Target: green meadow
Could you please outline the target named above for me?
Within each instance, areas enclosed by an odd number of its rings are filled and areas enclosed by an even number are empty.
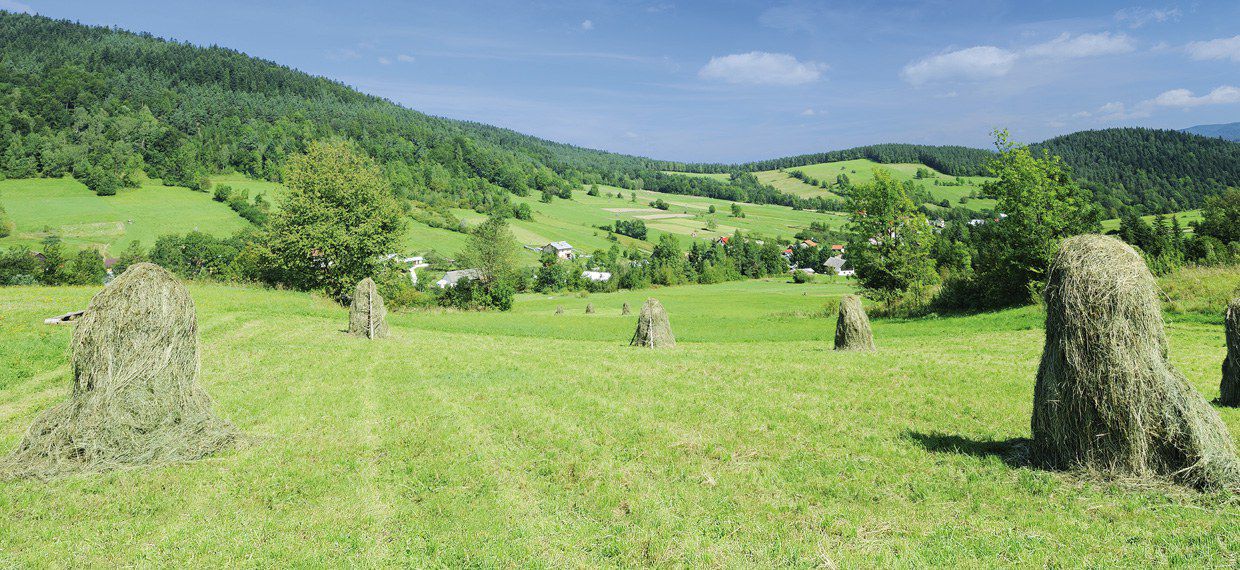
[[[853,183],[858,183],[872,180],[876,169],[884,169],[891,173],[897,180],[915,182],[925,189],[937,200],[948,200],[954,206],[959,204],[959,199],[981,189],[981,184],[990,178],[975,176],[960,177],[966,182],[963,186],[934,186],[934,180],[955,181],[956,177],[942,173],[922,164],[914,163],[882,164],[866,159],[851,160],[817,164],[787,169],[801,171],[812,178],[833,182],[839,174],[846,174]],[[969,200],[967,206],[974,209],[984,209],[993,208],[995,201],[975,198]],[[926,168],[935,174],[936,178],[916,180],[915,175],[918,168]]]
[[[179,187],[171,187],[148,181],[139,188],[122,188],[116,196],[100,197],[72,178],[56,179],[16,179],[0,181],[0,202],[16,225],[13,234],[0,240],[0,247],[24,245],[36,248],[43,238],[51,234],[60,235],[69,248],[94,248],[104,253],[117,254],[130,242],[140,241],[144,247],[150,248],[158,236],[170,233],[184,233],[196,230],[219,236],[229,235],[249,224],[224,204],[212,201],[210,195]]]
[[[845,282],[800,285],[776,279],[584,296],[522,296],[511,313],[408,312],[391,315],[392,338],[374,343],[345,336],[346,310],[310,294],[223,285],[190,284],[199,315],[203,381],[220,413],[247,434],[243,445],[205,461],[49,481],[0,481],[0,567],[62,566],[432,567],[887,567],[891,566],[1234,567],[1240,559],[1240,507],[1233,498],[1155,485],[1132,487],[1004,463],[1011,439],[1028,437],[1034,378],[1042,342],[1042,317],[1035,307],[967,317],[874,321],[878,354],[835,353],[830,349],[837,298],[852,288]],[[10,449],[38,413],[67,396],[71,379],[67,349],[71,328],[41,325],[42,318],[85,306],[96,288],[0,288],[0,448]],[[1175,318],[1170,326],[1171,359],[1207,398],[1216,397],[1224,337],[1220,325]],[[658,297],[668,309],[679,343],[675,349],[652,351],[627,347],[635,318],[619,314],[624,301],[636,306],[647,296]],[[1233,434],[1240,433],[1240,409],[1219,410]]]
[[[1178,219],[1184,231],[1188,233],[1193,233],[1193,229],[1188,225],[1192,222],[1198,222],[1202,220],[1202,215],[1201,210],[1187,210],[1189,211],[1178,212],[1165,216],[1169,225],[1172,216]],[[1104,232],[1107,232],[1120,229],[1121,220],[1116,218],[1102,221],[1102,228]],[[1142,216],[1143,221],[1153,224],[1158,216],[1152,215]]]

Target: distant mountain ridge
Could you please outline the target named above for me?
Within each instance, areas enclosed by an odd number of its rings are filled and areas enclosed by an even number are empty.
[[[1182,129],[1182,131],[1203,136],[1215,138],[1220,138],[1234,142],[1240,142],[1240,122],[1200,125]]]

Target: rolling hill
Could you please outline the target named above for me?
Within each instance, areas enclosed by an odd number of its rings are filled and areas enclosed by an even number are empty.
[[[1240,122],[1233,123],[1202,125],[1195,126],[1183,129],[1183,132],[1195,134],[1208,137],[1219,138],[1234,142],[1240,142]]]

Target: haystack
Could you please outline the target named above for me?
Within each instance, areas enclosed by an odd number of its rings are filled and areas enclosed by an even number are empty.
[[[383,299],[378,292],[375,282],[370,278],[366,278],[357,284],[350,308],[349,319],[349,334],[369,339],[382,338],[389,336],[389,329],[386,320],[386,311]]]
[[[0,478],[31,477],[48,478],[61,475],[194,460],[206,457],[233,443],[238,435],[232,425],[214,414],[212,401],[197,381],[199,362],[195,308],[186,288],[169,272],[151,263],[135,264],[93,298],[72,334],[73,386],[68,400],[37,417],[16,450],[0,462]]]
[[[1240,465],[1232,439],[1218,415],[1170,363],[1155,281],[1142,258],[1133,248],[1114,238],[1088,234],[1065,240],[1052,261],[1046,292],[1046,340],[1035,389],[1032,431],[1031,459],[1042,466],[1060,469],[1079,469],[1114,478],[1165,478],[1198,488],[1239,488]]]
[[[675,347],[675,339],[670,326],[670,321],[667,313],[659,301],[651,298],[646,301],[639,314],[636,330],[631,342],[631,346],[640,346],[650,348]]]
[[[585,313],[588,314],[593,314],[595,313],[595,309],[593,303],[588,303],[585,309]]]
[[[857,296],[847,295],[842,298],[840,302],[835,335],[834,350],[841,350],[874,351],[875,347],[870,323],[860,300]]]
[[[1227,355],[1223,365],[1219,404],[1234,407],[1240,406],[1240,298],[1232,300],[1227,309],[1226,316],[1226,335]]]
[[[557,306],[555,313],[557,315],[561,315],[565,312],[562,306]]]
[[[622,315],[629,315],[631,314],[631,310],[630,306],[628,302],[624,302],[622,306]]]

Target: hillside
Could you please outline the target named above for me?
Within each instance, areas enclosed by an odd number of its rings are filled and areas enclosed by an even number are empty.
[[[191,285],[201,334],[202,380],[218,411],[252,439],[245,445],[200,462],[60,480],[0,482],[0,566],[39,566],[52,559],[84,566],[123,566],[140,558],[175,566],[351,567],[636,566],[738,567],[887,566],[1058,566],[1085,561],[1104,567],[1140,567],[1171,559],[1191,567],[1210,567],[1235,555],[1235,511],[1215,495],[1170,491],[1161,485],[1121,488],[1064,473],[1008,465],[1003,459],[1013,439],[1027,437],[1043,317],[1033,308],[960,318],[874,320],[883,357],[827,350],[835,319],[821,317],[848,288],[770,280],[659,289],[680,344],[670,352],[629,349],[634,318],[620,316],[621,303],[639,304],[649,291],[555,297],[524,295],[511,313],[423,311],[390,315],[393,336],[379,344],[346,337],[346,309],[310,294],[220,285]],[[63,399],[70,375],[65,358],[71,327],[47,327],[40,319],[85,305],[96,288],[0,288],[0,449],[11,449],[38,412]],[[1221,328],[1181,322],[1170,327],[1171,360],[1208,399],[1217,395],[1217,364],[1223,356]],[[1240,410],[1218,409],[1233,433],[1240,429]]]
[[[1240,122],[1233,123],[1202,125],[1195,126],[1184,129],[1182,131],[1207,137],[1220,138],[1234,142],[1240,142]]]

